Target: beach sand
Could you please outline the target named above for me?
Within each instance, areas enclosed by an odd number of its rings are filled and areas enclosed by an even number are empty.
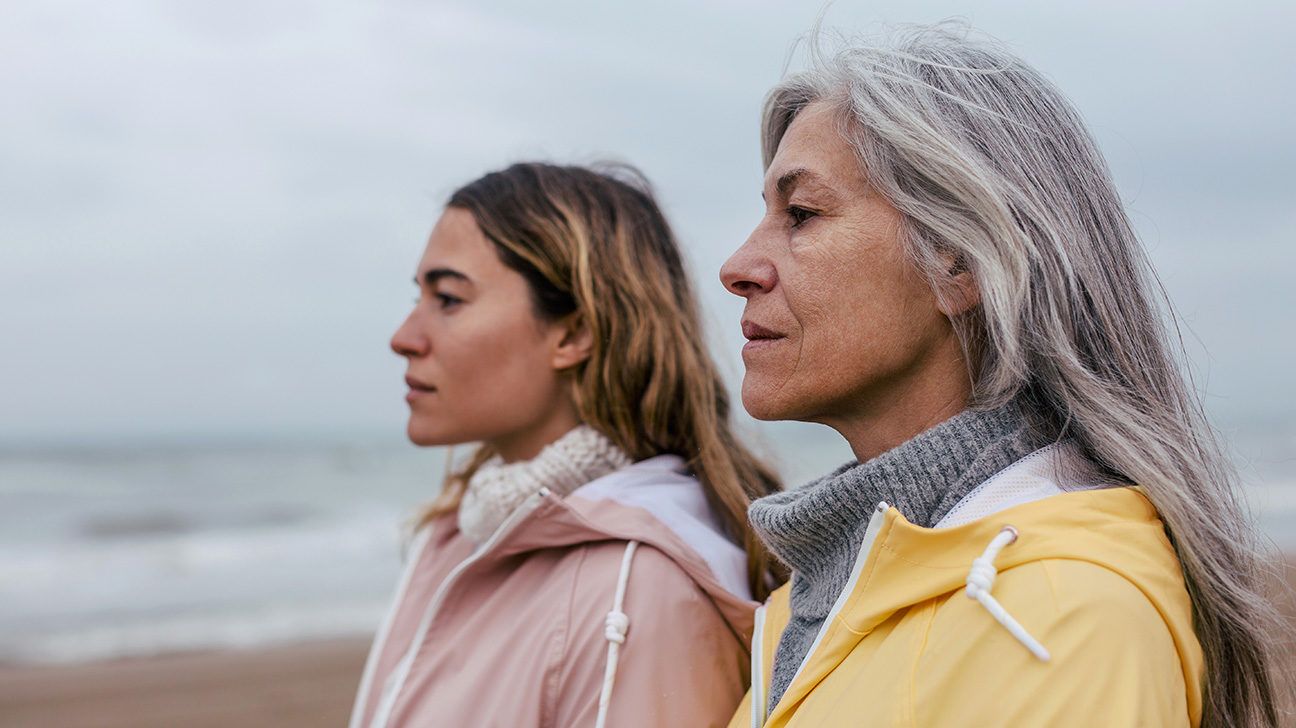
[[[368,640],[349,639],[261,649],[170,655],[144,659],[118,660],[72,666],[20,668],[0,668],[0,724],[7,728],[212,728],[232,726],[326,727],[346,725],[368,646]]]
[[[353,639],[317,642],[292,646],[236,651],[181,654],[143,659],[119,660],[73,666],[0,668],[0,723],[6,728],[56,727],[61,728],[214,728],[218,726],[345,726],[369,641]],[[1284,576],[1287,591],[1277,599],[1289,622],[1296,631],[1296,559],[1287,560]],[[1289,674],[1296,672],[1296,655],[1290,642],[1286,645],[1284,664]],[[1283,687],[1290,710],[1296,710],[1291,684]]]

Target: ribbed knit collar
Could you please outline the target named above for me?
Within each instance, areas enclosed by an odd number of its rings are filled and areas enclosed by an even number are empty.
[[[581,424],[548,445],[534,459],[507,464],[497,455],[483,463],[471,477],[458,510],[458,524],[463,535],[478,544],[485,542],[527,497],[546,488],[561,496],[566,496],[580,486],[630,464],[632,460],[608,438],[590,426]]]
[[[895,507],[912,523],[929,528],[981,482],[1038,448],[1016,403],[1012,402],[990,411],[968,410],[863,463],[850,462],[828,475],[803,486],[755,500],[748,509],[749,521],[770,550],[793,570],[792,610],[809,620],[825,616],[843,587],[873,510],[882,500]]]

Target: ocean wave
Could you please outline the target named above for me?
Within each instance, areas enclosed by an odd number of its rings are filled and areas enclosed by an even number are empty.
[[[62,541],[14,546],[0,550],[0,661],[16,662],[85,660],[174,650],[247,645],[363,632],[374,627],[378,606],[386,599],[400,567],[402,534],[400,514],[390,509],[374,509],[345,518],[320,519],[273,526],[141,535],[127,539]]]
[[[20,635],[6,643],[0,651],[0,662],[19,664],[59,664],[207,649],[247,648],[315,639],[368,635],[375,631],[385,607],[385,598],[373,598],[358,601],[325,603],[289,602],[262,606],[254,609],[176,615],[117,623],[74,626],[38,635]]]

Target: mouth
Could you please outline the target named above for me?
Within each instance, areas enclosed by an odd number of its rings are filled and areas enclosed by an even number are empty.
[[[406,394],[406,400],[411,402],[416,398],[434,393],[437,391],[435,387],[412,377],[407,375],[405,381],[410,391]]]
[[[750,341],[772,340],[777,339],[784,338],[784,335],[771,330],[750,321],[744,320],[741,325],[743,335]]]
[[[749,340],[743,348],[744,354],[770,345],[785,337],[784,335],[745,319],[741,325],[743,336]]]

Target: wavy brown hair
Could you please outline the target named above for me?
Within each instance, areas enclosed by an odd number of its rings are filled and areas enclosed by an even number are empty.
[[[635,461],[661,454],[676,454],[685,460],[730,533],[747,552],[749,582],[755,597],[762,600],[783,575],[750,527],[745,514],[750,500],[779,490],[778,476],[738,440],[730,422],[730,397],[706,348],[699,312],[674,234],[657,204],[647,180],[627,164],[592,168],[521,162],[479,178],[454,192],[446,207],[469,211],[504,263],[527,279],[537,316],[550,322],[576,315],[593,336],[592,352],[586,361],[568,371],[581,421],[606,435]],[[424,513],[423,522],[456,511],[471,476],[494,452],[483,444],[458,471],[450,473],[441,494]]]

